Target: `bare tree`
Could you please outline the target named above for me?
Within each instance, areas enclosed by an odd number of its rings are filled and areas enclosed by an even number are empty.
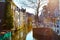
[[[23,7],[26,7],[31,8],[35,10],[35,21],[36,27],[38,27],[38,23],[39,19],[38,15],[40,11],[39,12],[40,6],[41,6],[45,3],[44,0],[25,0],[24,2],[23,0],[21,4],[25,6]],[[43,1],[43,4],[40,3]]]

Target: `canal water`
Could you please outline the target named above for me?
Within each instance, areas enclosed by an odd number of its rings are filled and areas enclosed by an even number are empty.
[[[27,35],[26,40],[33,40],[33,31],[31,30]]]

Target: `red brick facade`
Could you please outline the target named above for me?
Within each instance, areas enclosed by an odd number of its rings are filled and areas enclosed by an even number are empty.
[[[33,28],[33,37],[37,39],[38,40],[58,40],[58,35],[53,31],[49,28]]]

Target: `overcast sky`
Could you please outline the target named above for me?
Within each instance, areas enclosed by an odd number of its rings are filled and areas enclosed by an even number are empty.
[[[29,2],[27,2],[27,0],[13,0],[13,1],[20,8],[23,7],[23,8],[26,8],[26,11],[35,14],[35,10],[31,8],[26,7],[26,6],[20,3],[27,3],[28,4]],[[40,7],[40,9],[39,9],[40,11],[42,10],[42,7],[47,4],[47,0],[41,0],[42,2],[41,2],[41,5],[43,2],[44,4]],[[39,15],[41,14],[41,11]],[[34,1],[35,2],[35,0]],[[32,6],[32,5],[30,4]],[[45,2],[45,3],[44,3]]]

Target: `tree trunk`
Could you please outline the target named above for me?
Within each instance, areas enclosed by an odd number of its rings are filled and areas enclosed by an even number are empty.
[[[38,17],[40,5],[40,0],[38,0],[37,4],[38,2],[37,6],[38,5],[36,10],[36,14],[35,19],[37,29],[39,26],[39,15]]]

